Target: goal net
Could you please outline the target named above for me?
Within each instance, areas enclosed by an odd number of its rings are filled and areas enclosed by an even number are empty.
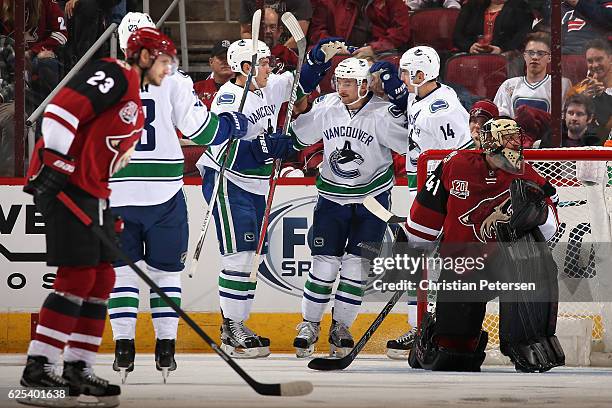
[[[557,325],[557,336],[566,342],[565,348],[575,347],[574,353],[582,354],[583,358],[578,360],[577,365],[612,365],[612,254],[610,250],[612,243],[612,236],[610,228],[612,212],[612,149],[600,148],[525,150],[525,159],[556,188],[559,196],[558,212],[559,218],[559,230],[549,242],[559,273],[560,302]],[[510,362],[499,352],[498,319],[499,303],[497,299],[488,303],[483,328],[490,334],[487,354],[489,363],[505,363]],[[428,151],[419,158],[419,186],[423,185],[427,176],[450,151]],[[419,302],[419,310],[435,308],[435,294],[428,293],[427,300],[422,296]],[[427,271],[428,279],[435,279],[436,271]],[[587,338],[586,345],[581,339]]]

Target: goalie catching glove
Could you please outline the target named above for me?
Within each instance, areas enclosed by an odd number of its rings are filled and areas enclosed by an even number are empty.
[[[42,165],[38,173],[31,177],[26,185],[24,186],[23,191],[34,196],[43,195],[56,195],[65,188],[69,178],[75,171],[75,160],[71,157],[63,154],[51,149],[43,148],[39,150],[40,158]]]

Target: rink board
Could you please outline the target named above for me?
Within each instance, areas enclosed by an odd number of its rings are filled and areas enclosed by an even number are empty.
[[[282,179],[275,195],[269,230],[270,251],[260,269],[259,281],[250,324],[260,333],[271,337],[274,351],[290,352],[295,327],[300,320],[302,289],[311,265],[310,249],[308,245],[308,232],[312,224],[312,215],[317,195],[313,179]],[[55,269],[44,264],[45,245],[43,224],[30,196],[22,192],[21,180],[5,180],[0,187],[0,250],[0,272],[3,288],[0,298],[0,352],[20,352],[26,349],[34,316],[52,285]],[[208,332],[216,338],[220,320],[217,281],[220,264],[214,228],[211,224],[201,256],[197,274],[191,280],[184,271],[182,307],[195,315],[196,321]],[[198,238],[206,208],[198,180],[189,180],[185,188],[189,214],[190,236],[189,249],[193,249]],[[139,344],[143,351],[150,351],[153,344],[152,328],[150,322],[148,290],[142,282],[140,306],[143,312],[137,324]],[[371,352],[384,351],[384,340],[406,330],[406,315],[399,313],[390,317],[382,329],[380,342],[373,338]],[[207,349],[181,321],[178,350],[198,352]],[[380,303],[363,303],[363,313],[354,325],[355,334],[363,332],[384,305]],[[393,209],[401,214],[407,213],[408,187],[398,186],[393,189]],[[102,345],[103,350],[110,351],[112,342],[109,326]],[[192,252],[188,253],[185,271],[189,270]],[[405,312],[405,305],[397,305],[396,312]]]

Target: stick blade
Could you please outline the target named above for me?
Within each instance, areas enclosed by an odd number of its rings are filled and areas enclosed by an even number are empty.
[[[311,382],[307,381],[291,381],[293,382],[284,383],[280,384],[281,393],[280,395],[285,397],[302,396],[310,394],[313,390],[313,386]]]
[[[308,364],[308,368],[315,370],[321,371],[325,371],[342,370],[349,366],[352,360],[346,356],[340,359],[334,358],[315,358],[311,360]]]
[[[300,26],[298,21],[294,15],[290,12],[286,12],[281,16],[281,20],[287,28],[296,42],[298,42],[306,37]]]
[[[378,218],[387,223],[391,223],[392,224],[397,223],[401,223],[406,222],[406,217],[397,216],[392,213],[385,208],[372,196],[369,196],[364,199],[363,204],[365,208]]]

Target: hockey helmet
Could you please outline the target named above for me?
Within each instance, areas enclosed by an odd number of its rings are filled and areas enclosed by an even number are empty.
[[[418,46],[410,49],[405,52],[400,59],[400,70],[408,72],[410,84],[411,85],[417,88],[429,81],[434,80],[439,76],[440,66],[440,58],[437,52],[432,48],[428,46]],[[416,76],[419,71],[423,72],[424,76],[424,81],[418,84],[413,83]]]
[[[369,71],[370,66],[367,60],[358,58],[351,57],[340,62],[335,69],[334,74],[334,80],[336,91],[338,88],[337,79],[343,78],[350,79],[355,79],[357,83],[358,98],[356,102],[367,96],[368,90],[362,96],[361,91],[361,87],[364,81],[369,84],[371,80],[371,74]]]
[[[524,168],[523,145],[524,133],[520,126],[511,118],[506,116],[502,116],[488,120],[482,127],[480,131],[480,142],[483,150],[498,167],[505,171],[515,174],[523,174]]]
[[[251,63],[252,59],[252,39],[242,39],[232,43],[227,50],[227,60],[229,65],[233,72],[240,73],[244,75],[249,75],[242,70],[242,64],[245,62]],[[269,58],[271,54],[269,47],[262,41],[258,41],[257,54],[257,62],[263,58]],[[257,75],[257,66],[256,64],[254,75]]]
[[[178,64],[177,59],[177,51],[175,46],[171,39],[154,28],[144,27],[136,30],[129,38],[127,43],[126,58],[128,62],[132,62],[138,60],[141,49],[147,49],[153,58],[154,59],[163,54],[170,56],[173,60],[171,71],[174,72]]]
[[[122,50],[127,50],[127,43],[129,38],[133,32],[140,28],[148,27],[152,28],[156,28],[154,23],[149,15],[145,13],[135,12],[128,12],[122,20],[118,28],[119,45]]]

